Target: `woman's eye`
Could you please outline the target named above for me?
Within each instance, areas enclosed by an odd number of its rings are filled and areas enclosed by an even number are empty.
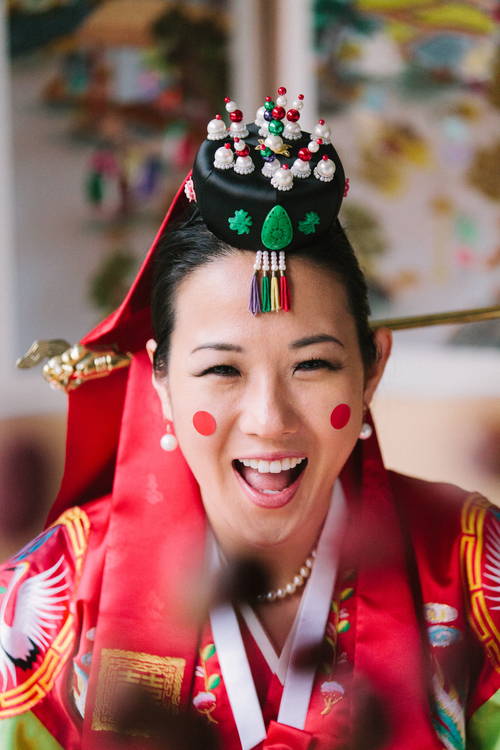
[[[298,363],[295,367],[295,371],[312,371],[316,370],[325,369],[332,371],[336,371],[341,369],[341,365],[333,363],[323,359],[318,358],[314,358]]]
[[[235,367],[227,365],[216,365],[205,370],[199,375],[203,376],[209,374],[214,374],[219,376],[230,377],[235,377],[240,375],[239,371]]]

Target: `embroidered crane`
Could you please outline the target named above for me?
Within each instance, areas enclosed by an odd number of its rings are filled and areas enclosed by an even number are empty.
[[[486,563],[484,577],[496,585],[484,584],[484,589],[492,592],[497,595],[492,595],[486,594],[485,598],[493,602],[500,602],[500,525],[497,520],[500,511],[496,510],[492,512],[496,518],[494,522],[487,528],[486,536],[485,555]],[[491,610],[500,610],[500,605],[490,607]]]
[[[66,607],[63,603],[69,599],[68,594],[62,593],[69,588],[69,583],[65,579],[68,571],[63,567],[64,555],[52,567],[26,579],[30,566],[30,561],[23,560],[7,570],[13,571],[0,608],[0,692],[6,691],[9,680],[16,685],[16,667],[26,670],[32,666],[40,652],[49,646],[51,632],[58,626]],[[14,612],[10,618],[11,624],[7,622],[7,613],[9,605],[15,594]]]

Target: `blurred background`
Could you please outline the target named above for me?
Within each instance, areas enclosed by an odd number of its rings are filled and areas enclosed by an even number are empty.
[[[209,119],[223,109],[223,96],[231,94],[250,122],[265,95],[275,96],[278,85],[286,85],[290,101],[304,93],[303,128],[311,128],[320,116],[328,121],[351,183],[341,216],[369,279],[373,318],[411,315],[500,304],[500,127],[500,55],[498,43],[499,2],[492,0],[196,0],[8,0],[2,5],[0,31],[0,552],[2,558],[39,529],[57,490],[64,457],[66,397],[49,389],[39,370],[16,371],[15,361],[35,339],[63,338],[73,343],[119,303],[151,241],[176,188],[190,166]],[[373,406],[387,465],[407,473],[478,489],[500,504],[500,320],[396,332],[393,361]]]

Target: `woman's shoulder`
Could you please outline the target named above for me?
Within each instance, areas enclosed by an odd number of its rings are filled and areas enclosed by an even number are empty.
[[[0,565],[0,571],[10,570],[14,567],[21,565],[29,572],[44,566],[48,557],[55,555],[64,560],[76,571],[80,567],[91,540],[95,537],[100,537],[106,531],[110,510],[110,498],[106,496],[94,500],[83,505],[72,506],[61,513],[54,522],[42,531],[9,559]]]
[[[458,599],[465,595],[469,621],[489,659],[496,674],[500,676],[500,550],[500,508],[490,502],[479,493],[466,491],[450,484],[428,482],[390,472],[390,480],[395,500],[406,536],[410,540],[422,590],[442,590],[440,597],[449,596],[451,589],[456,588]],[[445,601],[444,598],[433,598],[428,601]]]
[[[487,517],[488,522],[497,523],[500,509],[478,492],[467,490],[450,483],[429,481],[388,470],[389,480],[394,500],[401,516],[415,532],[420,528],[427,537],[438,534],[452,537],[465,531],[470,527],[471,520],[478,515]]]

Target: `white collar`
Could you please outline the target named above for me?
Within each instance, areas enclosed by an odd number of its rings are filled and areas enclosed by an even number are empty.
[[[319,539],[314,567],[304,590],[299,608],[287,642],[290,642],[288,654],[283,652],[279,660],[273,648],[274,657],[278,662],[275,672],[286,667],[283,692],[277,719],[279,723],[300,729],[304,728],[316,670],[313,666],[306,670],[295,668],[293,656],[311,644],[320,642],[324,634],[337,572],[339,544],[346,518],[346,501],[341,485],[338,480],[334,485],[330,507]],[[267,734],[235,611],[230,603],[224,603],[213,608],[210,613],[211,626],[222,674],[243,750],[250,750],[264,740]],[[220,565],[220,558],[214,544],[213,548],[212,565]],[[265,658],[273,659],[271,651],[263,652]],[[283,656],[283,664],[278,663]]]

